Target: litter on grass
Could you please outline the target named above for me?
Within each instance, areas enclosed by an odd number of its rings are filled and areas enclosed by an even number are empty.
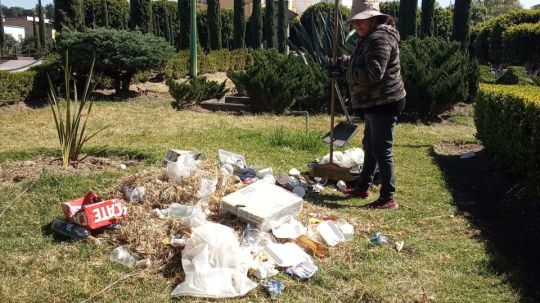
[[[141,172],[124,178],[115,190],[108,195],[108,200],[121,206],[122,212],[111,215],[111,219],[99,227],[100,237],[113,244],[115,248],[110,252],[110,260],[130,268],[151,269],[159,271],[174,281],[181,281],[174,289],[170,296],[188,296],[212,298],[225,298],[243,296],[258,286],[262,279],[273,298],[283,291],[283,284],[275,280],[264,280],[277,274],[280,270],[300,279],[307,279],[315,275],[318,269],[312,257],[324,257],[329,255],[329,248],[324,244],[333,245],[352,239],[355,228],[344,220],[330,221],[335,219],[331,216],[320,216],[323,220],[310,223],[307,213],[302,213],[304,203],[302,195],[316,192],[316,188],[321,186],[294,169],[276,179],[271,168],[249,167],[245,158],[241,155],[221,150],[217,153],[221,163],[205,160],[200,153],[181,150],[169,150],[162,169]],[[78,209],[66,209],[66,219],[77,222],[73,215],[82,210],[95,208],[104,201],[90,194]],[[85,226],[89,232],[85,239],[94,231],[90,226]]]

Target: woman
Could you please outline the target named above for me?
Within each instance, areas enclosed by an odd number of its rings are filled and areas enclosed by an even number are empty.
[[[379,198],[366,206],[370,208],[385,209],[398,207],[395,197],[396,189],[392,148],[394,137],[394,129],[397,119],[404,107],[406,94],[400,72],[400,64],[398,43],[400,39],[393,17],[383,14],[379,10],[379,3],[375,1],[354,0],[351,15],[348,21],[360,37],[354,54],[349,57],[343,57],[337,62],[341,68],[346,69],[345,75],[350,91],[353,111],[357,114],[363,114],[365,119],[365,126],[363,144],[365,155],[363,168],[359,178],[352,188],[345,188],[344,193],[363,198],[368,198],[369,194],[368,190],[373,182],[375,172],[378,166],[382,185]]]

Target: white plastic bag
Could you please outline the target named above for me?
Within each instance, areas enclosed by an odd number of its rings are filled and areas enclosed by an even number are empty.
[[[362,166],[364,162],[364,151],[360,148],[352,148],[342,152],[337,151],[333,153],[333,163],[341,167],[347,168],[351,168],[355,167]],[[317,161],[321,164],[329,163],[330,154],[328,154]]]
[[[177,157],[177,161],[168,163],[166,170],[169,181],[174,182],[180,181],[184,177],[189,176],[192,172],[198,165],[201,162],[198,160],[194,160],[192,156],[188,154],[183,154]]]
[[[252,256],[239,246],[238,240],[231,228],[217,223],[208,222],[194,229],[191,237],[187,242],[182,253],[182,264],[185,274],[185,280],[175,288],[171,294],[172,297],[183,296],[189,296],[215,298],[225,298],[243,296],[258,285],[246,276]]]

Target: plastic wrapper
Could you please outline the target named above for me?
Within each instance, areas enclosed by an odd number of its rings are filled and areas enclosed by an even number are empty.
[[[188,296],[214,298],[227,298],[245,295],[258,285],[247,277],[247,273],[251,259],[251,255],[241,248],[233,230],[226,226],[209,222],[198,227],[194,228],[191,237],[187,242],[182,253],[182,264],[185,274],[185,280],[175,288],[171,294],[172,297],[183,296]]]
[[[285,288],[284,284],[281,282],[277,280],[266,280],[261,283],[265,288],[269,294],[271,299],[276,299],[278,295],[282,293]]]
[[[270,243],[274,243],[275,242],[271,235],[268,233],[252,227],[248,223],[248,227],[244,231],[241,238],[240,242],[240,246],[247,249],[251,252],[256,254],[259,253],[262,248]]]
[[[318,271],[318,267],[315,264],[307,262],[303,262],[295,266],[287,268],[285,272],[291,276],[295,276],[301,279],[306,279],[310,278]]]

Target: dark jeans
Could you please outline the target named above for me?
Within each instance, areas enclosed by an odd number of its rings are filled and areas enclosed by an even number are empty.
[[[395,183],[394,166],[392,149],[394,137],[394,128],[397,122],[398,114],[364,113],[365,121],[365,126],[363,142],[364,153],[365,152],[363,169],[360,175],[357,185],[362,191],[367,191],[373,182],[374,176],[378,166],[381,182],[380,198],[387,199],[391,199],[395,197],[396,186]]]

